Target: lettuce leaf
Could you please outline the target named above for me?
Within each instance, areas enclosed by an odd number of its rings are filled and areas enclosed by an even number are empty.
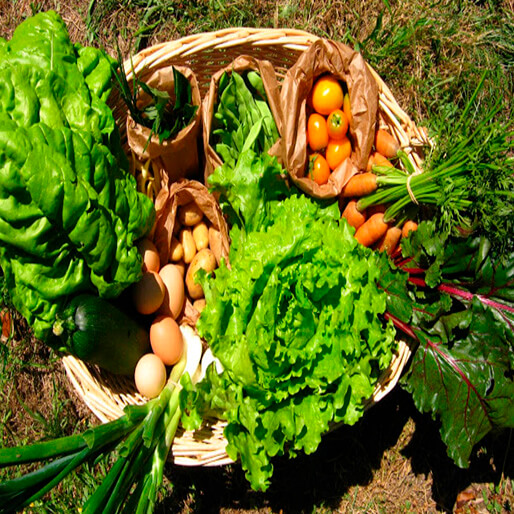
[[[225,432],[228,441],[228,453],[233,458],[239,458],[253,488],[266,489],[273,469],[270,458],[287,453],[293,457],[298,451],[314,452],[333,423],[353,424],[360,418],[379,378],[390,362],[395,347],[393,326],[379,317],[386,309],[386,295],[378,286],[381,263],[386,258],[359,245],[353,237],[353,231],[340,216],[337,203],[322,205],[294,190],[283,189],[281,185],[270,191],[267,180],[277,180],[282,170],[275,160],[265,155],[241,155],[233,192],[228,178],[224,184],[225,198],[237,198],[230,208],[240,213],[240,219],[249,220],[252,230],[236,225],[231,232],[230,267],[223,261],[214,276],[202,279],[207,304],[196,327],[223,365],[225,371],[219,376],[210,369],[207,378],[186,394],[184,424],[195,427],[203,417],[214,411],[229,422]],[[243,183],[255,185],[252,200],[246,203],[235,192]],[[220,184],[219,176],[211,183]],[[262,179],[262,187],[255,186]]]
[[[281,170],[277,168],[276,159],[266,154],[257,155],[251,148],[242,153],[234,165],[226,163],[219,167],[208,179],[208,186],[219,194],[219,202],[221,207],[228,219],[230,226],[238,228],[247,232],[260,229],[273,219],[270,211],[277,201],[284,198],[289,192]],[[246,170],[251,170],[250,174]]]
[[[71,44],[64,21],[55,12],[49,11],[27,19],[17,27],[11,39],[0,44],[0,228],[0,261],[14,305],[34,329],[36,337],[47,340],[59,313],[73,294],[90,291],[105,297],[114,297],[141,276],[141,259],[134,242],[150,230],[155,214],[152,202],[136,190],[135,179],[128,172],[128,161],[121,148],[120,137],[112,112],[106,102],[111,90],[111,73],[110,58],[99,50]]]

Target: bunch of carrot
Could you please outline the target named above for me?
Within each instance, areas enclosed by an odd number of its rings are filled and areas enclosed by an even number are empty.
[[[395,223],[386,220],[385,216],[386,204],[374,205],[363,209],[359,203],[359,198],[373,193],[381,182],[385,180],[389,183],[395,179],[395,169],[390,159],[396,159],[399,149],[399,145],[392,135],[384,129],[378,129],[375,136],[374,150],[370,155],[366,171],[353,176],[342,190],[340,197],[343,209],[342,216],[356,231],[355,236],[358,241],[365,246],[374,248],[380,251],[384,251],[391,255],[397,250],[402,237],[407,237],[410,232],[417,229],[417,224],[412,220],[404,219],[399,222]],[[372,170],[388,174],[382,176],[375,174]]]
[[[345,187],[342,196],[346,198],[360,198],[355,207],[359,213],[367,212],[374,206],[386,206],[381,222],[380,231],[386,230],[384,225],[412,217],[411,213],[415,211],[432,220],[441,235],[466,236],[470,234],[487,237],[495,254],[509,260],[514,250],[512,204],[514,196],[513,152],[514,148],[512,126],[502,118],[502,101],[481,93],[488,73],[485,72],[475,90],[470,96],[460,117],[454,123],[442,118],[433,128],[435,145],[428,153],[424,163],[422,173],[417,172],[407,154],[384,132],[378,131],[375,149],[389,158],[386,150],[391,150],[392,168],[386,163],[380,164],[375,154],[371,169],[352,178]]]

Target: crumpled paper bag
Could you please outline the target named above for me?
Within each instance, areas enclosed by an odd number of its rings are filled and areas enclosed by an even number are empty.
[[[302,53],[295,64],[288,70],[281,89],[281,102],[284,115],[282,129],[282,161],[290,177],[297,186],[311,196],[323,199],[336,197],[350,178],[359,171],[365,169],[373,143],[377,120],[378,102],[378,86],[361,55],[342,43],[324,39],[315,41],[309,48]],[[307,127],[307,99],[317,78],[325,74],[330,74],[347,84],[350,100],[352,117],[348,135],[352,143],[352,155],[333,171],[327,184],[319,185],[307,177],[308,168],[306,131]]]
[[[157,248],[162,266],[168,263],[170,258],[170,249],[177,216],[177,211],[179,207],[194,201],[214,228],[218,231],[210,245],[218,263],[223,257],[228,263],[229,247],[229,230],[221,209],[214,197],[201,182],[195,180],[181,179],[169,185],[171,187],[161,189],[155,200],[156,218],[153,233],[153,242]],[[199,313],[193,306],[189,299],[186,299],[186,304],[182,315],[179,320],[195,326]]]
[[[224,72],[230,72],[233,70],[240,73],[246,70],[254,70],[260,73],[266,93],[269,106],[275,121],[279,134],[282,134],[282,114],[280,98],[280,88],[272,63],[266,60],[260,60],[248,55],[241,55],[226,67],[217,71],[211,78],[209,90],[203,101],[202,115],[203,119],[203,139],[205,158],[204,180],[207,185],[207,178],[213,173],[215,169],[224,163],[210,144],[210,139],[214,112],[218,99],[218,87],[219,81]],[[280,138],[270,149],[268,153],[280,158],[282,154]]]
[[[161,188],[181,178],[191,178],[199,172],[199,144],[198,139],[201,134],[201,99],[199,87],[194,72],[189,68],[182,66],[174,66],[170,65],[145,73],[139,78],[151,87],[168,92],[173,102],[175,97],[174,92],[173,66],[189,80],[191,85],[192,101],[198,108],[191,122],[174,137],[160,143],[158,135],[153,134],[149,142],[150,129],[136,123],[129,114],[127,118],[126,126],[127,136],[129,146],[140,161],[151,159],[158,168],[161,176]],[[140,100],[143,104],[148,100],[147,95],[143,92]]]

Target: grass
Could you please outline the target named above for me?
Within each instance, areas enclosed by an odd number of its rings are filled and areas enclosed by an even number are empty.
[[[501,70],[502,82],[490,81],[490,88],[514,89],[513,61],[514,57],[514,16],[509,2],[469,2],[451,1],[439,3],[416,1],[394,4],[387,1],[373,0],[369,2],[307,1],[253,2],[240,0],[228,2],[216,0],[189,2],[170,0],[132,0],[95,2],[91,0],[86,25],[90,42],[103,41],[112,33],[112,27],[123,27],[119,35],[126,42],[125,53],[135,52],[145,45],[196,33],[232,26],[281,27],[301,29],[349,44],[358,49],[392,89],[400,103],[414,119],[421,123],[428,122],[440,104],[451,102],[458,106],[464,95],[460,93],[473,89],[484,69]]]
[[[511,1],[453,1],[435,2],[416,0],[395,3],[384,0],[357,1],[257,0],[102,0],[40,1],[10,0],[0,3],[0,17],[6,38],[23,18],[39,10],[56,9],[64,18],[74,41],[106,48],[115,56],[115,35],[125,57],[152,44],[190,34],[234,26],[284,27],[301,29],[355,46],[390,87],[401,105],[418,124],[432,127],[455,114],[467,92],[472,91],[484,70],[491,70],[486,94],[504,99],[504,117],[510,116],[514,86],[514,5]],[[158,512],[359,512],[450,512],[458,503],[461,492],[469,490],[469,501],[462,503],[462,513],[482,508],[489,512],[511,512],[514,508],[513,434],[490,435],[478,449],[468,470],[459,470],[449,461],[438,435],[438,424],[417,413],[403,391],[396,391],[375,407],[354,427],[344,427],[326,437],[315,455],[301,456],[292,461],[277,459],[273,485],[265,495],[251,492],[241,471],[236,465],[220,469],[167,468]],[[13,446],[83,430],[96,421],[73,393],[54,353],[32,339],[22,321],[16,318],[15,338],[0,342],[0,434],[3,445]],[[109,465],[105,461],[84,468],[27,511],[34,512],[78,512],[84,500],[101,481]],[[0,481],[10,476],[11,470],[0,470]],[[9,303],[5,293],[1,303]]]

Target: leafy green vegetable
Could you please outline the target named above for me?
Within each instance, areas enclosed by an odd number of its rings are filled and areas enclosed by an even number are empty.
[[[461,467],[467,467],[468,460],[474,445],[493,429],[514,427],[514,409],[513,404],[514,392],[512,348],[512,339],[489,309],[475,299],[469,309],[444,316],[428,335],[417,331],[421,346],[416,353],[405,384],[406,389],[412,393],[415,404],[421,412],[430,412],[441,420],[441,436],[447,447],[449,456]]]
[[[239,457],[254,489],[265,489],[272,472],[271,457],[288,452],[292,457],[299,451],[314,452],[332,423],[343,422],[353,424],[360,418],[382,372],[389,365],[395,344],[393,324],[385,324],[380,316],[386,309],[386,294],[378,288],[380,261],[387,262],[387,258],[376,254],[358,244],[346,222],[341,220],[337,204],[321,205],[294,190],[288,192],[281,187],[270,190],[268,185],[278,181],[282,170],[275,160],[265,154],[257,155],[250,150],[241,155],[235,168],[224,166],[216,171],[211,182],[221,189],[231,208],[242,222],[231,230],[230,269],[223,261],[213,278],[204,277],[203,283],[207,304],[197,325],[200,336],[204,337],[225,369],[220,376],[211,368],[205,380],[189,392],[184,421],[188,427],[197,426],[205,414],[214,411],[229,423],[225,431],[228,442],[227,451],[232,458]],[[238,197],[242,184],[249,184],[248,196]]]
[[[10,41],[3,41],[0,50],[0,261],[14,305],[33,327],[36,337],[49,340],[53,324],[70,297],[80,292],[96,292],[105,297],[114,297],[141,276],[141,258],[134,242],[150,230],[154,217],[154,207],[150,200],[137,192],[134,178],[128,172],[128,162],[122,151],[118,132],[112,112],[105,102],[111,89],[111,68],[109,58],[100,51],[71,44],[63,20],[54,12],[46,12],[28,19],[17,27]]]
[[[131,88],[125,75],[119,49],[118,50],[118,61],[112,68],[118,89],[128,108],[133,120],[137,123],[150,129],[149,141],[154,134],[158,136],[160,143],[175,136],[191,122],[199,106],[192,104],[192,91],[190,81],[179,71],[173,66],[174,90],[174,100],[167,91],[163,91],[148,85],[135,74]],[[149,100],[142,105],[140,99],[141,91],[148,96]]]
[[[393,311],[391,317],[397,326],[419,342],[408,373],[401,382],[412,395],[418,410],[428,412],[441,421],[441,435],[450,456],[461,467],[466,467],[473,447],[491,430],[514,427],[514,256],[501,259],[492,251],[490,243],[483,238],[455,239],[436,231],[435,222],[424,222],[402,245],[405,258],[398,264],[410,274],[409,282],[418,287],[408,290],[406,281],[402,284],[396,280],[394,294],[388,298],[388,311]],[[402,303],[411,305],[411,310],[398,308]]]
[[[241,74],[235,71],[223,74],[219,81],[218,88],[218,102],[214,113],[213,128],[210,141],[223,161],[233,167],[237,161],[240,154],[250,147],[246,139],[251,138],[251,148],[258,154],[267,152],[277,140],[279,136],[277,127],[269,106],[261,77],[258,73],[253,71],[246,71]]]
[[[208,179],[208,184],[219,193],[219,205],[227,216],[231,226],[249,232],[260,229],[271,220],[271,211],[279,201],[285,198],[289,191],[283,176],[277,168],[276,159],[264,153],[258,158],[251,149],[242,153],[234,166],[225,163],[220,167]],[[253,170],[249,174],[248,170]]]

